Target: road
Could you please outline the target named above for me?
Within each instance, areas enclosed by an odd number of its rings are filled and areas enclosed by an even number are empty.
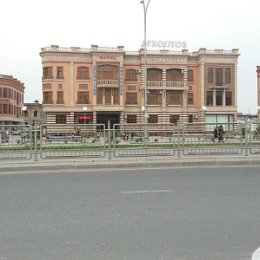
[[[235,167],[205,167],[157,169],[86,170],[54,172],[20,173],[0,174],[0,260],[130,260],[248,260],[260,245],[260,209],[259,205],[260,191],[260,166]]]

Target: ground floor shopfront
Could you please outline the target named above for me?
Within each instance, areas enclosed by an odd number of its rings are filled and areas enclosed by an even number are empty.
[[[83,112],[51,112],[47,113],[47,124],[65,124],[84,125],[89,124],[100,125],[104,125],[107,130],[109,123],[111,128],[117,124],[144,124],[144,113],[141,111],[137,112],[137,111],[128,112],[122,111],[85,111]],[[148,118],[148,123],[153,124],[187,124],[187,123],[196,124],[207,123],[219,125],[218,124],[232,123],[236,122],[237,118],[237,114],[232,112],[218,113],[209,113],[211,114],[191,112],[189,113],[179,112],[162,112],[150,111]]]

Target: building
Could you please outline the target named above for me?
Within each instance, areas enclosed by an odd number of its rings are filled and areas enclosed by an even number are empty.
[[[53,45],[42,49],[40,55],[42,59],[43,73],[42,81],[43,101],[43,110],[47,116],[47,123],[54,124],[74,123],[78,124],[91,123],[95,124],[120,123],[144,123],[145,55],[144,49],[137,51],[125,51],[123,45],[116,48],[105,48],[94,45],[87,49],[76,47],[65,48]],[[188,52],[185,48],[181,51],[159,50],[147,50],[147,100],[148,122],[162,124],[179,123],[219,123],[237,122],[237,63],[239,55],[238,49],[226,50],[219,49],[211,50],[202,48],[195,52]]]
[[[24,90],[25,88],[23,83],[9,75],[0,75],[0,125],[4,125],[23,124],[22,110],[24,99]]]
[[[42,110],[42,104],[37,101],[39,100],[36,100],[32,103],[24,103],[23,110],[24,121],[25,125],[33,125],[35,124],[39,126],[40,125],[46,123],[45,116]]]

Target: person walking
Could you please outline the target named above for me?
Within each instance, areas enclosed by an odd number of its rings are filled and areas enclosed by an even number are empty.
[[[224,136],[223,138],[224,134],[224,130],[222,125],[221,124],[218,128],[218,141],[219,143],[224,141]]]

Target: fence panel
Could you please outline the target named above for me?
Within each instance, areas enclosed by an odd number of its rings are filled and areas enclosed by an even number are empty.
[[[31,126],[25,125],[1,125],[0,128],[0,160],[7,159],[15,160],[20,159],[31,159],[32,157],[32,148],[33,144],[32,140],[33,130]]]
[[[106,155],[106,150],[107,138],[105,134],[105,126],[102,124],[45,124],[41,125],[40,146],[40,156],[42,159],[49,158],[55,158],[78,157],[92,157],[90,158],[105,157]]]
[[[181,142],[182,151],[183,155],[213,155],[236,154],[243,154],[243,150],[247,148],[245,129],[246,128],[245,124],[230,123],[214,124],[197,124],[183,124],[180,129],[181,135]]]
[[[256,123],[254,124],[250,124],[249,129],[249,141],[250,153],[253,154],[260,154],[260,123]]]
[[[176,129],[175,129],[173,124],[113,124],[113,137],[111,138],[112,142],[114,157],[135,157],[142,156],[172,156],[176,154],[176,148],[177,146],[175,138],[176,138],[175,133]]]

